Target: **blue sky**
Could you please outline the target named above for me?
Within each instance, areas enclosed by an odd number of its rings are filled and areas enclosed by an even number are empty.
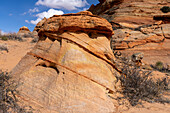
[[[87,9],[92,5],[90,4],[95,4],[95,5],[99,3],[98,0],[1,0],[0,3],[0,30],[7,33],[10,32],[18,32],[19,28],[23,26],[27,26],[31,31],[34,29],[36,23],[44,17],[44,16],[48,18],[54,14],[59,14],[74,13]]]

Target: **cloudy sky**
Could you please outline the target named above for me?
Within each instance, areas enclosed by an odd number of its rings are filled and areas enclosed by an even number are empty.
[[[2,30],[4,32],[18,32],[19,28],[23,26],[27,26],[31,31],[33,30],[37,22],[38,22],[45,17],[48,18],[56,14],[60,15],[68,13],[75,13],[84,10],[88,9],[91,5],[91,4],[95,4],[99,3],[98,0],[0,0],[0,30]]]

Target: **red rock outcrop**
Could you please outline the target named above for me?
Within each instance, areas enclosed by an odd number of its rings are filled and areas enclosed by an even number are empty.
[[[89,12],[86,11],[75,14],[67,14],[58,16],[56,15],[46,20],[41,28],[40,27],[39,34],[40,38],[33,50],[28,53],[12,71],[13,79],[19,83],[17,90],[20,92],[17,97],[20,101],[22,105],[31,106],[37,112],[47,113],[51,112],[68,113],[111,113],[116,111],[113,100],[108,96],[108,92],[109,93],[115,92],[115,87],[116,79],[115,75],[120,73],[116,69],[115,64],[113,63],[115,59],[111,49],[110,48],[110,36],[113,34],[112,27],[109,22],[102,18],[93,15]]]
[[[170,64],[170,46],[168,46],[170,43],[169,36],[170,38],[170,23],[169,25],[170,17],[170,12],[166,13],[163,13],[160,9],[164,6],[170,6],[170,2],[169,2],[165,0],[132,0],[107,0],[104,2],[102,1],[98,4],[96,6],[92,5],[90,9],[89,9],[93,14],[98,15],[106,19],[111,23],[115,33],[112,38],[112,45],[113,49],[117,50],[121,50],[124,53],[132,55],[136,52],[143,52],[144,54],[144,61],[149,62],[147,63],[153,64],[159,60],[164,62]]]
[[[18,32],[18,34],[26,33],[30,33],[30,30],[28,29],[29,28],[24,26],[20,28]]]

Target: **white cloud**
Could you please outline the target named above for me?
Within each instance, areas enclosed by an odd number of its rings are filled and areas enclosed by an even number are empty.
[[[9,16],[12,16],[14,14],[10,13]]]
[[[34,9],[29,9],[28,12],[24,12],[24,13],[20,15],[26,15],[28,13],[32,14],[31,13],[39,12],[39,9],[35,7]]]
[[[83,11],[86,11],[90,8],[83,8]]]
[[[33,8],[35,9],[29,9],[28,13],[29,12],[30,13],[39,12],[39,9],[37,8]]]
[[[25,12],[20,15],[26,15],[28,13],[26,12]]]
[[[44,17],[48,18],[54,15],[60,15],[64,14],[64,12],[60,10],[49,9],[46,13],[46,11],[38,14],[36,16],[40,18],[44,18]]]
[[[83,6],[89,5],[86,0],[38,0],[36,3],[36,5],[43,5],[51,8],[55,8],[59,9],[63,8],[69,10],[76,10],[78,8],[85,7]]]
[[[27,20],[24,21],[27,23],[29,23],[29,21]]]
[[[35,20],[31,20],[30,22],[27,20],[24,21],[27,23],[35,24],[35,25],[45,17],[48,18],[53,16],[54,15],[60,15],[64,14],[64,12],[60,10],[49,9],[47,12],[45,11],[36,15],[37,19]]]
[[[0,35],[6,35],[7,33],[3,31],[0,30]]]
[[[35,19],[37,20],[31,20],[30,22],[31,24],[35,24],[35,25],[40,21],[43,19],[39,18]]]

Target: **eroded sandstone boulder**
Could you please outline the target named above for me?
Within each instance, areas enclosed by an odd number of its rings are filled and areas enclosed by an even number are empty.
[[[31,42],[35,43],[35,41],[36,43],[39,37],[38,38],[38,34],[37,30],[38,32],[38,27],[37,26],[41,24],[39,22],[35,28],[35,29],[37,29],[32,32],[28,29],[29,28],[24,26],[22,27],[21,27],[15,37],[16,37],[21,40],[23,41],[28,40],[25,38],[33,38],[33,40]],[[43,20],[42,19],[42,21],[43,21]]]
[[[24,26],[20,28],[18,32],[18,34],[26,33],[30,33],[30,30],[28,29],[29,28]]]
[[[100,17],[96,16],[91,13],[87,11],[83,11],[85,12],[74,14],[65,14],[62,16],[56,15],[52,18],[48,19],[47,20],[44,24],[43,28],[38,32],[40,32],[39,34],[43,33],[48,32],[62,33],[68,31],[75,32],[80,32],[82,31],[87,32],[91,33],[90,32],[103,34],[107,36],[109,38],[113,35],[112,26],[104,19]]]
[[[110,36],[113,34],[112,27],[109,22],[102,18],[97,16],[92,15],[90,12],[85,11],[75,14],[56,15],[46,20],[40,28],[39,33],[40,38],[33,50],[28,53],[12,71],[13,79],[19,84],[17,89],[19,92],[18,99],[23,106],[32,106],[35,112],[47,113],[51,112],[60,113],[111,113],[116,111],[114,104],[113,99],[108,96],[108,93],[112,93],[115,92],[115,85],[116,79],[115,75],[119,73],[116,68],[114,63],[113,63],[115,59],[111,49],[110,48]]]

